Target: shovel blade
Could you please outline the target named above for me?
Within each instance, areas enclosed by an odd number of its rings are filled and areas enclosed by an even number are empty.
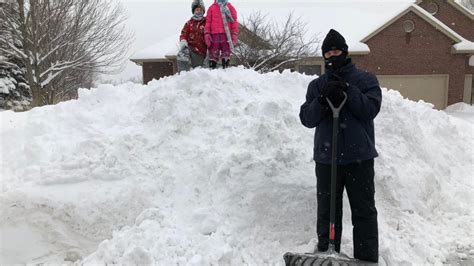
[[[295,253],[289,252],[284,254],[284,260],[286,266],[337,266],[373,266],[378,265],[378,263],[359,260],[348,257],[342,254],[337,254],[324,252],[310,253]]]

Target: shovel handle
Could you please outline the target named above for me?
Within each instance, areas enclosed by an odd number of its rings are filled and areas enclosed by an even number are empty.
[[[333,112],[333,117],[338,119],[340,111],[344,105],[348,97],[346,92],[342,91],[344,92],[342,92],[344,96],[343,100],[340,105],[336,108],[327,96],[326,99],[329,105]]]
[[[329,251],[334,253],[335,247],[335,241],[336,237],[335,226],[336,201],[337,167],[337,142],[339,118],[339,114],[347,99],[347,93],[343,92],[344,97],[342,103],[336,108],[327,96],[326,99],[329,105],[333,112],[333,132],[332,141],[331,176],[331,182],[330,205],[330,209],[329,246]]]

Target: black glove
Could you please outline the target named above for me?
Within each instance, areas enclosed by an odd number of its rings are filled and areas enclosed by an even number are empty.
[[[338,107],[342,102],[344,98],[344,93],[342,92],[347,91],[348,85],[347,83],[342,80],[339,76],[333,75],[328,76],[328,81],[326,85],[321,91],[320,98],[319,96],[318,101],[323,105],[328,105],[328,103],[326,99],[326,97],[330,100],[334,107]]]

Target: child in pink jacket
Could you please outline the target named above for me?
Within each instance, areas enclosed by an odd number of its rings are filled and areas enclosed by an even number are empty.
[[[207,13],[205,31],[205,40],[210,52],[210,60],[209,62],[210,68],[215,69],[218,63],[222,58],[222,67],[224,68],[228,67],[232,51],[230,43],[234,46],[237,44],[239,29],[237,19],[237,13],[234,7],[226,0],[215,0],[214,4],[211,5]],[[224,15],[226,18],[231,37],[231,40],[228,40],[223,19]]]

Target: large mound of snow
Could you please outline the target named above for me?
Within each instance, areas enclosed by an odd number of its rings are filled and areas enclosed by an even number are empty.
[[[460,118],[467,121],[471,123],[471,132],[473,132],[474,130],[474,106],[464,103],[457,103],[447,107],[445,111],[450,115],[453,116]]]
[[[203,265],[210,264],[283,264],[282,254],[287,251],[310,251],[315,243],[316,193],[312,156],[313,130],[304,128],[299,122],[298,113],[305,96],[307,84],[315,77],[286,72],[262,74],[239,68],[224,70],[196,70],[143,85],[125,84],[119,86],[103,85],[96,89],[80,91],[80,99],[23,113],[0,112],[2,149],[0,164],[2,182],[0,229],[7,240],[15,239],[14,244],[1,244],[0,263],[57,262],[81,260],[85,263],[164,264]],[[402,98],[398,92],[384,89],[382,110],[376,120],[376,142],[380,156],[376,161],[376,200],[379,213],[380,250],[389,264],[410,263],[441,263],[457,252],[463,258],[473,251],[473,195],[474,135],[472,124],[431,108],[429,104],[412,102]],[[350,212],[346,201],[342,250],[352,255]]]

